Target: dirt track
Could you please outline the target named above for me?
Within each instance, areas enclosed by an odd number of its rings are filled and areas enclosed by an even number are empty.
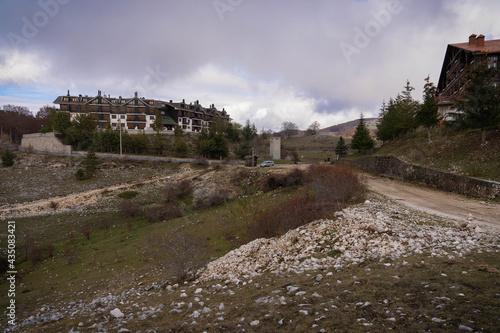
[[[374,191],[387,196],[392,199],[397,200],[413,208],[437,215],[453,219],[462,222],[469,220],[473,223],[494,227],[500,232],[500,204],[482,201],[450,193],[443,192],[427,188],[420,187],[399,181],[390,179],[370,176],[366,176],[366,182],[370,189]]]

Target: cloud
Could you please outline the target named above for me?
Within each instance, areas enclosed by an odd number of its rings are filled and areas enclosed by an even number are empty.
[[[36,1],[21,0],[2,3],[0,10],[8,14],[0,22],[0,89],[17,86],[28,91],[54,95],[46,103],[70,89],[72,93],[94,95],[100,90],[114,96],[132,96],[136,90],[142,96],[167,100],[199,101],[204,105],[214,104],[220,108],[224,107],[236,122],[245,122],[247,118],[259,128],[279,129],[283,121],[294,121],[303,129],[317,119],[324,127],[355,119],[362,112],[368,117],[376,116],[382,101],[396,96],[408,79],[416,89],[413,96],[420,100],[425,76],[437,82],[447,44],[465,41],[472,32],[500,39],[500,3],[495,0],[399,0],[377,0],[355,1],[332,0],[220,1],[231,8],[222,11],[214,6],[214,1],[174,0],[120,1],[77,1],[43,0],[47,2],[61,3],[56,14],[48,15],[48,19],[26,43],[14,48],[7,37],[10,32],[22,36],[25,22],[44,10]],[[357,50],[347,60],[342,44],[353,45]],[[369,38],[363,44],[359,30]]]
[[[49,62],[44,60],[38,55],[34,53],[23,53],[12,49],[2,50],[0,48],[0,85],[7,84],[15,84],[19,85],[28,84],[44,81],[49,71],[50,67]]]

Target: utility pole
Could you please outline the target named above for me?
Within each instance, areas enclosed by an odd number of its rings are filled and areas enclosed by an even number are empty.
[[[118,121],[119,129],[120,145],[120,156],[122,156],[122,134],[121,119],[121,115],[118,116],[120,117]]]

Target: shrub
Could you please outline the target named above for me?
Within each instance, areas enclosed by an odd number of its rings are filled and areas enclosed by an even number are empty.
[[[185,179],[180,182],[178,190],[178,198],[183,198],[189,196],[193,193],[193,189],[189,180]]]
[[[104,217],[99,220],[99,227],[103,229],[109,229],[110,225],[111,227],[111,222],[106,218]]]
[[[189,196],[193,194],[193,189],[189,180],[185,179],[179,183],[172,184],[168,184],[166,188],[166,202],[174,202],[175,200],[184,198]]]
[[[54,246],[50,244],[45,244],[42,249],[44,253],[45,252],[46,253],[48,257],[53,257],[54,250]]]
[[[230,199],[230,195],[229,191],[217,189],[205,197],[204,198],[200,198],[196,201],[195,205],[195,209],[203,209],[211,207],[220,205]]]
[[[57,204],[59,203],[55,201],[51,201],[49,204],[49,207],[55,210],[56,210],[59,204]]]
[[[36,263],[41,261],[42,259],[43,251],[42,247],[38,246],[39,245],[35,245],[31,247],[28,253],[28,258],[27,258],[32,264],[36,264]]]
[[[84,170],[80,168],[80,170],[79,168],[75,174],[75,177],[76,179],[82,181],[80,180],[85,180],[86,178],[86,176]]]
[[[179,280],[183,280],[194,279],[196,275],[196,271],[207,261],[205,254],[207,251],[207,246],[199,239],[185,233],[181,230],[177,228],[174,232],[162,237],[150,237],[148,241],[149,245],[146,252],[148,252],[161,260],[164,267]]]
[[[123,199],[131,199],[137,196],[138,194],[138,192],[136,191],[126,191],[119,193],[118,196],[119,197]]]
[[[10,151],[11,150],[6,149],[3,154],[2,157],[2,165],[6,167],[9,167],[13,165],[14,163],[15,158],[15,154]]]
[[[308,171],[308,182],[307,187],[309,191],[314,197],[315,200],[319,202],[340,202],[344,204],[357,202],[362,200],[365,194],[365,190],[362,184],[360,183],[358,173],[347,165],[336,164],[338,165],[318,165]]]
[[[251,223],[248,225],[247,234],[251,240],[264,237],[266,238],[279,236],[284,234],[290,230],[318,219],[325,217],[325,206],[314,202],[310,198],[304,197],[298,197],[281,203],[275,207],[265,211],[259,211],[254,213]]]
[[[68,264],[73,264],[77,260],[79,252],[79,250],[75,248],[76,249],[67,249],[63,251],[63,257],[64,257]]]
[[[142,213],[142,208],[140,204],[134,202],[130,199],[123,199],[120,205],[120,210],[121,214],[125,217],[136,217],[141,215]]]
[[[182,211],[178,207],[173,204],[168,204],[164,205],[158,205],[150,206],[145,212],[145,217],[151,222],[156,222],[178,218],[183,216]]]
[[[85,237],[88,240],[90,240],[90,237],[92,230],[90,226],[85,226],[81,228],[80,231]]]
[[[306,176],[306,173],[302,170],[298,168],[294,168],[293,170],[284,177],[284,182],[286,187],[290,187],[304,184]]]
[[[75,241],[76,237],[73,231],[68,231],[67,234],[69,242],[72,243]]]
[[[199,158],[197,158],[194,162],[194,164],[200,166],[204,167],[208,167],[209,166],[209,162],[208,159],[201,157]]]

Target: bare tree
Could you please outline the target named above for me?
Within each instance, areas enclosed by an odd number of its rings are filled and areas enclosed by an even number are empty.
[[[164,267],[178,279],[183,280],[194,278],[198,269],[206,263],[207,259],[206,253],[207,247],[201,240],[182,231],[182,229],[178,228],[168,235],[156,237],[152,236],[149,240],[149,253],[163,261]]]
[[[309,126],[307,131],[309,135],[313,135],[317,134],[320,128],[320,123],[317,121],[315,121]]]
[[[290,138],[297,134],[297,130],[298,132],[298,127],[295,123],[286,121],[287,122],[283,122],[281,128],[282,133],[285,138]]]

